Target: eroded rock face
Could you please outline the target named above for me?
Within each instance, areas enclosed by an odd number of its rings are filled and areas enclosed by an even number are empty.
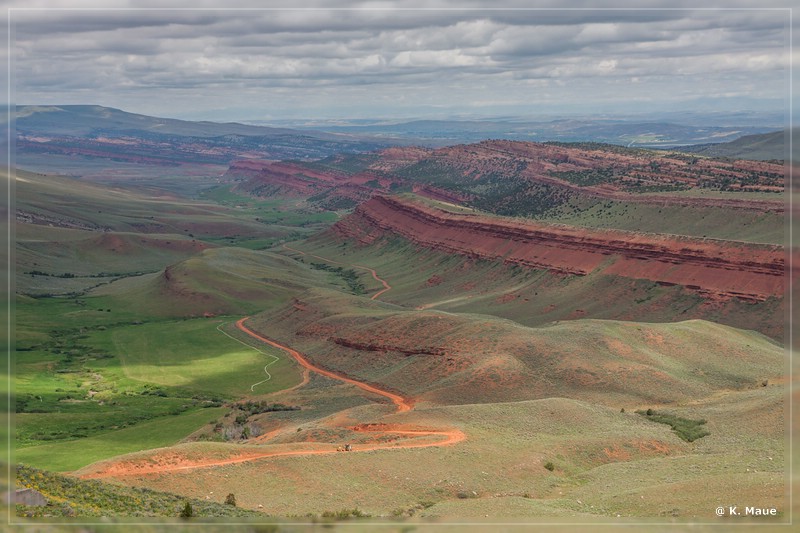
[[[763,301],[770,297],[782,297],[784,293],[785,267],[784,248],[780,246],[610,230],[595,230],[474,214],[450,212],[404,198],[377,196],[358,207],[352,215],[337,223],[332,230],[341,235],[367,244],[384,233],[397,234],[419,245],[445,252],[504,262],[571,275],[584,275],[594,272],[654,281],[666,285],[680,285],[711,298],[737,298],[754,301]]]

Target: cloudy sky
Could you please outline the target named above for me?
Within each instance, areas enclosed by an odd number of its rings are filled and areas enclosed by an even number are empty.
[[[79,9],[98,3],[35,1],[26,3],[6,2],[11,22],[10,54],[15,102],[21,104],[99,104],[152,115],[211,120],[265,120],[291,118],[534,116],[546,114],[635,113],[678,110],[783,111],[787,110],[791,56],[788,2],[768,8],[741,9],[757,2],[724,2],[735,9],[653,9],[664,2],[637,2],[652,9],[585,10],[580,2],[503,2],[508,9],[485,9],[486,2],[424,1],[428,9],[415,9],[410,2],[316,2],[335,9],[315,8],[314,1],[283,4],[307,7],[258,10],[217,9],[222,2],[195,2],[206,9],[178,10],[148,9],[161,2],[105,1],[106,7],[143,9]],[[701,2],[671,2],[680,7]],[[518,9],[533,6],[546,9]]]

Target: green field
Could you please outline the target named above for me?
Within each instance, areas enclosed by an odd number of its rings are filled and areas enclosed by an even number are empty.
[[[202,198],[227,206],[232,206],[243,213],[257,215],[260,221],[267,224],[273,224],[305,227],[309,226],[330,225],[341,217],[336,213],[329,211],[311,211],[303,209],[291,209],[302,203],[295,198],[271,198],[267,199],[260,197],[256,198],[235,192],[231,185],[220,185],[203,191]]]
[[[293,386],[299,382],[299,373],[294,370],[295,364],[279,351],[270,347],[262,347],[256,350],[237,343],[219,331],[217,326],[225,326],[224,322],[204,320],[192,320],[179,322],[164,322],[116,328],[110,331],[100,332],[94,337],[92,344],[102,349],[106,349],[119,355],[118,368],[105,367],[110,371],[120,371],[127,378],[165,388],[182,388],[231,397],[265,394]],[[266,379],[263,367],[269,363],[269,373],[276,377],[251,390],[251,385]],[[274,356],[280,356],[276,362]]]
[[[106,431],[96,436],[16,449],[13,457],[17,463],[34,465],[38,468],[59,472],[73,471],[97,461],[124,454],[174,445],[199,428],[225,413],[227,408],[201,408],[181,414],[165,416],[124,429]],[[23,415],[17,415],[17,425],[25,426],[27,418]],[[52,421],[53,415],[48,413],[47,417]]]
[[[97,302],[89,297],[78,304],[73,300],[51,298],[38,300],[22,299],[17,302],[18,322],[24,326],[18,329],[14,387],[17,404],[16,428],[18,460],[53,469],[73,469],[97,460],[132,451],[172,444],[208,423],[225,410],[220,407],[223,403],[246,397],[257,397],[297,384],[301,378],[296,366],[279,351],[266,347],[252,348],[238,340],[236,331],[227,332],[233,319],[208,319],[153,321],[131,320],[119,323],[121,313],[96,310]],[[73,457],[71,450],[93,450]]]

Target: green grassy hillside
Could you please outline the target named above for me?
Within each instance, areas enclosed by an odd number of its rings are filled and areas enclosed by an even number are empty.
[[[607,228],[656,233],[667,233],[699,237],[760,243],[779,244],[784,243],[784,214],[779,212],[763,212],[756,210],[741,210],[733,216],[730,209],[710,206],[703,207],[672,205],[639,204],[614,200],[587,200],[577,198],[550,211],[539,219],[547,221],[591,228]],[[694,192],[690,195],[699,198],[726,198],[726,194],[718,192]],[[752,198],[775,200],[777,195],[766,193],[753,193]],[[737,193],[736,197],[741,199],[744,193]],[[727,197],[733,197],[733,193],[727,193]]]
[[[17,171],[14,185],[17,214],[15,258],[18,292],[35,296],[77,294],[122,278],[160,270],[167,266],[194,256],[206,249],[221,246],[240,246],[253,249],[264,248],[290,236],[294,238],[309,234],[330,222],[310,213],[298,213],[287,219],[274,215],[280,201],[265,205],[226,205],[180,197],[163,191],[103,186],[85,180]]]
[[[141,233],[172,234],[201,238],[205,236],[213,237],[246,232],[250,234],[267,231],[264,225],[254,220],[245,220],[230,209],[209,203],[204,203],[167,194],[155,195],[146,190],[136,191],[129,188],[120,188],[98,185],[81,179],[16,171],[15,182],[15,200],[19,220],[26,223],[94,231],[115,231]]]
[[[192,508],[193,516],[200,518],[218,517],[265,518],[261,513],[224,504],[224,494],[212,501],[201,499],[188,499],[177,495],[145,489],[128,487],[91,480],[80,480],[25,466],[17,466],[16,471],[16,483],[18,488],[31,488],[38,491],[48,499],[48,505],[44,507],[16,505],[17,516],[41,518],[57,518],[62,519],[76,516],[87,517],[145,517],[178,518],[188,502]]]
[[[269,308],[287,301],[292,295],[310,286],[328,286],[330,276],[303,266],[281,255],[238,248],[206,249],[193,257],[169,266],[161,272],[122,280],[99,288],[92,292],[92,296],[108,301],[110,306],[117,303],[146,316],[201,316],[205,314],[246,314]]]
[[[380,237],[368,245],[362,245],[325,232],[302,243],[292,243],[292,247],[347,265],[355,264],[374,268],[393,288],[380,296],[382,300],[411,308],[434,309],[456,313],[481,313],[509,319],[527,326],[538,326],[557,321],[590,318],[655,322],[670,322],[698,318],[746,329],[753,329],[776,339],[784,338],[785,303],[773,297],[757,304],[734,299],[710,303],[697,293],[678,286],[664,286],[648,280],[627,278],[596,272],[585,276],[555,275],[545,270],[528,269],[495,261],[488,261],[426,249],[396,236]],[[362,277],[370,295],[383,287],[366,273]],[[297,252],[281,251],[300,260],[311,261]]]
[[[296,297],[290,305],[254,316],[249,323],[257,330],[300,349],[324,366],[369,382],[380,383],[411,396],[442,403],[478,403],[554,397],[567,397],[613,406],[651,402],[661,404],[708,396],[717,390],[761,387],[762,380],[781,376],[785,370],[785,353],[781,347],[762,335],[698,320],[668,324],[655,324],[583,319],[530,328],[506,319],[476,314],[455,314],[433,310],[408,310],[328,291],[316,290]]]

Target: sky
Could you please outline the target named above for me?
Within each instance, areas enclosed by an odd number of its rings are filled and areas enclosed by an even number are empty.
[[[88,1],[0,1],[11,22],[10,48],[12,100],[18,104],[98,104],[151,115],[199,120],[264,121],[287,119],[535,117],[544,115],[597,114],[616,115],[680,111],[720,111],[789,112],[791,51],[789,2],[776,1],[767,8],[756,2],[723,2],[727,9],[696,9],[697,1],[636,2],[638,9],[626,9],[626,4],[606,2],[605,6],[622,9],[591,9],[599,2],[497,2],[507,9],[487,9],[488,2],[437,0],[420,3],[428,9],[415,8],[412,2],[307,1],[260,3],[274,9],[250,10],[246,2],[196,1],[193,6],[206,9],[152,9],[163,2],[108,0],[101,4],[108,9],[85,9],[99,4]],[[659,9],[667,4],[679,9]]]

